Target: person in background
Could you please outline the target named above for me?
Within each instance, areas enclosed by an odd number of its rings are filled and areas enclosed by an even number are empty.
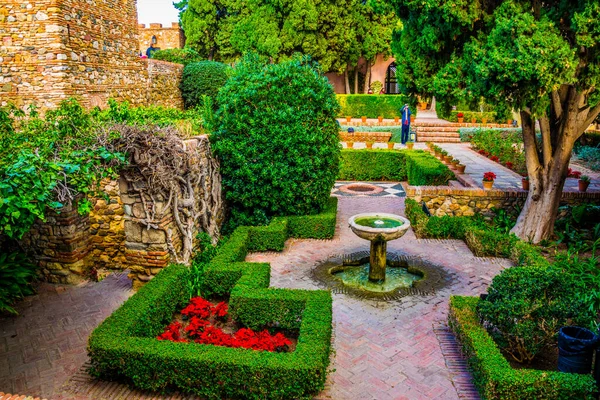
[[[146,50],[146,54],[147,58],[152,58],[152,54],[160,49],[156,48],[154,43],[151,43],[149,48]]]
[[[405,104],[400,111],[401,111],[402,120],[401,141],[403,145],[407,142],[409,138],[410,126],[410,120],[411,112],[409,107],[408,104]]]

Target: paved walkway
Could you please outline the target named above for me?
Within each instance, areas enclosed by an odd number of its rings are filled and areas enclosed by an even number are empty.
[[[410,230],[402,239],[388,243],[388,249],[426,258],[444,268],[453,279],[452,284],[438,291],[436,295],[424,297],[410,296],[395,302],[385,303],[357,299],[341,294],[334,294],[334,358],[327,388],[318,398],[341,400],[364,399],[440,399],[449,400],[459,398],[446,365],[434,327],[445,321],[448,309],[448,299],[451,294],[477,295],[484,292],[493,277],[509,264],[507,260],[476,258],[461,240],[418,240]],[[311,278],[311,270],[320,261],[332,254],[369,250],[369,243],[355,236],[347,226],[349,216],[359,213],[373,211],[397,213],[403,215],[404,198],[339,198],[338,225],[336,237],[329,241],[305,240],[289,240],[283,253],[255,253],[248,256],[249,261],[270,262],[272,267],[272,286],[291,288],[315,289],[319,287]]]
[[[438,144],[446,151],[455,158],[459,159],[461,163],[466,165],[465,174],[469,175],[471,183],[482,189],[483,173],[490,171],[495,173],[497,177],[494,183],[494,188],[509,189],[522,189],[522,178],[519,174],[488,158],[479,154],[471,149],[470,143],[458,143],[456,144]],[[589,170],[574,161],[569,167],[591,177],[592,181],[588,189],[589,192],[596,191],[600,191],[600,173]],[[578,179],[568,178],[565,183],[564,191],[578,191]]]
[[[89,283],[77,287],[62,285],[41,284],[37,288],[38,294],[26,298],[15,306],[20,316],[0,319],[0,388],[0,392],[24,394],[45,397],[52,400],[57,389],[80,368],[87,359],[86,347],[88,337],[92,330],[132,294],[131,283],[125,274],[109,276],[100,283]]]
[[[509,264],[507,260],[476,258],[461,240],[416,240],[411,230],[401,239],[389,243],[388,249],[426,258],[444,269],[451,278],[451,283],[431,296],[412,296],[388,303],[360,300],[341,294],[334,294],[334,349],[332,369],[326,389],[318,398],[339,400],[432,399],[476,399],[467,372],[451,370],[458,355],[452,353],[448,359],[448,335],[443,328],[448,308],[448,299],[451,294],[477,295],[485,291],[492,278]],[[86,343],[89,332],[132,294],[129,281],[122,275],[78,287],[45,284],[40,287],[39,294],[28,298],[16,306],[21,314],[18,318],[0,319],[0,359],[5,361],[0,364],[0,391],[45,397],[49,399],[110,400],[117,398],[158,399],[183,398],[176,394],[161,396],[132,390],[125,385],[94,380],[85,373]],[[344,197],[339,199],[338,228],[334,240],[289,240],[283,252],[253,253],[248,256],[248,261],[269,261],[272,266],[272,285],[278,287],[316,289],[320,287],[311,279],[311,270],[318,263],[332,254],[369,250],[369,243],[356,237],[348,228],[347,221],[351,215],[362,212],[377,211],[403,214],[405,200],[400,197]]]

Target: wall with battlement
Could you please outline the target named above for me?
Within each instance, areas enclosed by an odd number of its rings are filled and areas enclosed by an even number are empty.
[[[178,73],[176,67],[170,67],[175,71],[174,76],[168,79],[151,64],[144,63],[138,56],[139,46],[136,0],[45,0],[37,1],[5,0],[0,5],[0,107],[14,102],[19,108],[35,102],[43,110],[56,107],[60,101],[70,97],[77,97],[86,107],[105,106],[109,98],[128,101],[134,105],[148,104],[150,99],[163,105],[181,106],[182,100],[173,98],[172,88],[178,86]],[[163,87],[168,89],[168,98],[164,103],[156,91]],[[152,77],[160,77],[160,83],[152,82]]]
[[[139,52],[145,54],[147,49],[150,45],[154,36],[156,39],[155,47],[162,49],[170,49],[183,48],[185,45],[185,35],[179,24],[180,23],[173,22],[170,27],[163,27],[163,25],[159,23],[152,23],[147,26],[144,24],[139,24]]]

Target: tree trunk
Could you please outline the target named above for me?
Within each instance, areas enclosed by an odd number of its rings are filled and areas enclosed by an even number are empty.
[[[535,243],[550,238],[553,233],[554,225],[561,199],[570,159],[575,142],[600,112],[600,104],[591,109],[587,103],[587,92],[581,92],[572,86],[565,85],[551,95],[553,107],[549,117],[545,116],[539,118],[542,140],[539,147],[535,129],[535,121],[532,117],[532,113],[527,109],[521,112],[523,131],[523,139],[526,162],[530,185],[530,190],[524,206],[516,224],[511,231],[521,239]]]
[[[371,65],[370,61],[367,61],[367,70],[365,78],[365,84],[364,93],[367,94],[370,88],[371,80]]]
[[[354,94],[358,94],[359,92],[359,69],[358,62],[354,69]]]
[[[345,89],[345,93],[347,94],[351,94],[349,79],[349,73],[348,71],[349,67],[348,65],[344,72]]]

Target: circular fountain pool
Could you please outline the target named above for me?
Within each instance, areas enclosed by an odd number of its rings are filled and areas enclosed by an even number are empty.
[[[388,266],[386,274],[385,280],[374,282],[369,279],[369,271],[370,265],[368,263],[360,266],[347,266],[330,272],[334,277],[342,281],[344,285],[358,289],[363,289],[367,291],[381,293],[391,292],[399,288],[411,288],[414,282],[423,278],[423,275],[409,272],[408,268],[398,267],[392,267]]]

